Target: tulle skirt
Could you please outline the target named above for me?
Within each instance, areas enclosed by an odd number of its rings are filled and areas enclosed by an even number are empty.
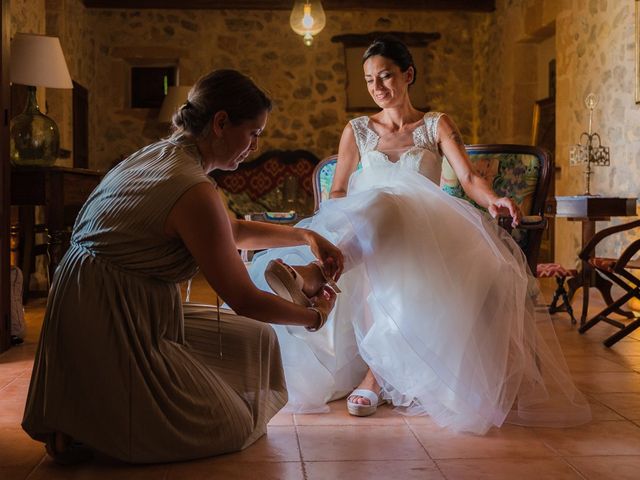
[[[290,409],[299,412],[327,412],[326,402],[346,395],[360,382],[369,366],[387,397],[404,414],[429,414],[438,425],[480,434],[507,421],[521,425],[570,426],[590,420],[589,404],[573,383],[535,279],[529,271],[523,253],[511,237],[490,218],[466,202],[449,196],[431,181],[417,173],[391,165],[365,168],[352,176],[347,197],[325,201],[316,215],[297,226],[312,229],[339,246],[346,257],[346,270],[338,284],[342,291],[326,326],[314,334],[301,327],[275,326],[282,350]],[[308,247],[271,249],[256,256],[249,271],[258,287],[268,290],[263,272],[269,260],[279,258],[292,265],[306,264],[314,259]]]

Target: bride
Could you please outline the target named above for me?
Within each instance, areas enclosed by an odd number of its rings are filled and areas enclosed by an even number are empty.
[[[363,56],[364,75],[369,93],[382,111],[372,116],[355,118],[346,125],[340,141],[337,166],[329,200],[323,202],[315,216],[298,224],[321,234],[341,248],[345,257],[345,272],[329,271],[342,292],[323,329],[315,333],[296,326],[274,326],[280,340],[291,409],[298,412],[327,412],[327,402],[347,395],[348,412],[360,416],[373,414],[379,404],[388,400],[404,414],[428,414],[441,426],[480,434],[507,421],[523,425],[566,426],[590,420],[589,404],[573,384],[547,312],[537,301],[539,289],[516,242],[491,218],[508,211],[515,227],[521,218],[518,208],[510,198],[499,198],[471,166],[455,123],[445,114],[419,111],[412,106],[407,90],[416,80],[416,69],[407,46],[392,37],[382,37],[371,44]],[[255,257],[250,276],[259,286],[303,304],[325,284],[325,276],[307,248],[295,247],[269,250]],[[443,155],[449,161],[467,195],[491,214],[484,214],[466,202],[448,195],[439,188]]]

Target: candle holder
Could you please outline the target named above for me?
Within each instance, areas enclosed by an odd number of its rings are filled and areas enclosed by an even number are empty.
[[[584,170],[586,189],[584,195],[591,196],[590,187],[590,183],[593,172],[592,166],[610,166],[610,158],[609,147],[603,146],[599,134],[592,131],[593,112],[599,101],[598,97],[593,93],[589,93],[585,98],[585,105],[589,111],[589,117],[588,132],[583,132],[580,136],[579,143],[574,145],[570,146],[569,157],[569,162],[570,166],[585,165]]]

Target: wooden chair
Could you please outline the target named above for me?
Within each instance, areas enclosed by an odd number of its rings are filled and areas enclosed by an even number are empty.
[[[479,172],[488,180],[498,195],[511,197],[519,206],[525,216],[525,220],[518,228],[511,230],[510,220],[504,219],[499,223],[510,232],[525,254],[532,274],[536,275],[536,264],[543,232],[547,223],[544,217],[544,206],[552,171],[551,157],[546,150],[536,147],[521,145],[489,144],[485,145],[467,145],[466,149],[471,161]],[[328,198],[337,160],[337,155],[333,155],[319,162],[314,171],[313,180],[315,206],[316,210],[322,201]],[[465,195],[455,174],[447,161],[443,158],[441,188],[451,195],[468,200],[477,207],[481,208]]]
[[[621,288],[625,292],[620,297],[614,300],[609,293],[607,301],[608,305],[583,325],[578,331],[582,334],[601,321],[619,327],[619,331],[609,337],[603,342],[605,346],[610,347],[640,326],[640,319],[619,309],[633,300],[640,301],[640,260],[632,258],[640,251],[640,238],[633,241],[626,246],[619,258],[610,258],[596,257],[595,252],[596,248],[601,241],[614,235],[619,235],[633,230],[636,238],[640,232],[640,219],[627,223],[607,228],[598,232],[584,248],[579,255],[580,259],[587,261],[594,270],[596,275],[600,275]],[[609,316],[613,313],[618,313],[633,319],[628,323],[624,323]]]

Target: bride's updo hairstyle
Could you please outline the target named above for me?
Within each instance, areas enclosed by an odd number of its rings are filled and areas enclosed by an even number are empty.
[[[405,44],[392,35],[385,35],[376,39],[372,42],[364,53],[362,63],[364,64],[370,57],[378,55],[391,60],[399,67],[402,72],[406,72],[409,67],[413,67],[414,72],[413,79],[410,85],[416,82],[417,75],[417,71],[411,53]]]
[[[250,78],[235,70],[225,69],[214,71],[200,78],[189,92],[188,99],[174,114],[172,120],[172,137],[177,139],[187,136],[197,139],[207,135],[210,131],[210,124],[215,114],[219,111],[225,111],[229,117],[231,123],[236,124],[257,118],[261,113],[270,111],[272,107],[272,102],[265,92],[258,87]]]

